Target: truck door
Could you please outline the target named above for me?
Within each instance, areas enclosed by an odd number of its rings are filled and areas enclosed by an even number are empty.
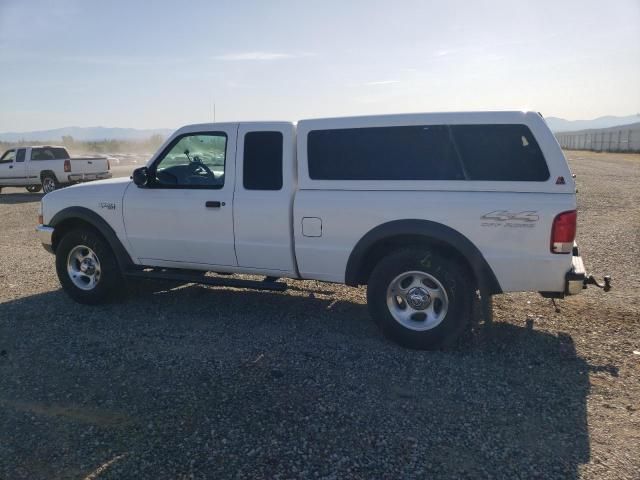
[[[7,150],[0,158],[0,185],[15,185],[16,181],[15,168],[16,151],[13,147],[11,150]]]
[[[288,276],[295,275],[296,270],[293,251],[292,216],[295,187],[295,146],[294,125],[282,122],[262,123],[255,124],[241,124],[238,131],[238,152],[236,188],[234,203],[234,213],[236,252],[239,266],[251,268],[287,272]]]
[[[13,168],[13,176],[15,185],[25,185],[30,184],[31,181],[27,175],[27,172],[25,158],[26,148],[21,148],[16,150],[16,155]],[[39,184],[39,179],[35,178],[33,182],[35,184]]]
[[[195,127],[179,132],[172,140],[148,166],[152,180],[148,187],[141,188],[132,183],[127,189],[123,202],[123,214],[127,238],[133,254],[143,265],[188,268],[200,268],[204,265],[236,266],[233,229],[233,201],[235,154],[237,124],[218,124],[211,126],[211,130]]]

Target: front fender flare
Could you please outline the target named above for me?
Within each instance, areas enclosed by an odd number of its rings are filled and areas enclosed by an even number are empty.
[[[74,206],[63,209],[54,215],[48,225],[54,228],[54,236],[56,226],[70,220],[79,220],[90,225],[100,233],[110,245],[115,255],[119,265],[123,271],[133,265],[131,258],[113,229],[102,217],[95,212],[86,208]]]

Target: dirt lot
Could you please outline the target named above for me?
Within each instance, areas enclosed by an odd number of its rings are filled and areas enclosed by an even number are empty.
[[[579,186],[579,242],[589,270],[612,274],[614,289],[607,295],[593,288],[580,296],[559,302],[560,313],[537,294],[511,294],[495,298],[495,324],[490,335],[481,331],[454,351],[429,353],[404,350],[386,341],[368,319],[363,290],[311,282],[294,283],[286,294],[147,283],[138,286],[126,302],[94,308],[74,304],[60,291],[52,260],[32,235],[40,196],[5,188],[0,200],[0,479],[75,478],[540,478],[639,479],[640,464],[640,261],[640,156],[568,152]]]

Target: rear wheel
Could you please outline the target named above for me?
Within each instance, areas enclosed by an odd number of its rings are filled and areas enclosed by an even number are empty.
[[[50,174],[47,174],[42,177],[42,187],[45,194],[53,191],[59,188],[59,184],[54,176]]]
[[[370,277],[367,290],[368,305],[371,315],[380,326],[385,336],[405,347],[419,349],[432,349],[450,346],[463,331],[472,313],[471,309],[474,293],[474,284],[467,269],[458,261],[427,250],[412,249],[395,252],[382,259],[374,269]]]
[[[122,283],[122,276],[115,256],[109,245],[100,234],[89,228],[79,228],[64,235],[56,249],[56,269],[59,280],[66,293],[77,302],[85,304],[98,304],[110,301],[119,293]]]
[[[40,185],[28,185],[30,186],[26,186],[26,190],[31,193],[35,193],[39,192],[42,188],[42,186]]]

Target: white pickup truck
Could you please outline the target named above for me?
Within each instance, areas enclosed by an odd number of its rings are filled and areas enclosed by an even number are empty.
[[[473,113],[412,114],[305,120],[298,122],[217,123],[186,126],[175,132],[145,166],[134,171],[132,179],[120,178],[63,189],[43,197],[38,235],[45,247],[56,255],[56,272],[65,291],[79,303],[95,304],[109,300],[125,283],[122,278],[152,278],[261,289],[285,290],[281,277],[343,283],[351,286],[366,285],[369,311],[387,336],[405,346],[424,349],[450,344],[471,320],[473,300],[480,296],[485,305],[495,293],[535,290],[553,298],[578,293],[589,283],[574,241],[576,230],[576,197],[574,180],[557,141],[539,114],[518,112],[477,112]],[[265,275],[264,282],[211,274],[215,272]]]
[[[71,158],[64,147],[56,146],[31,146],[14,148],[5,151],[0,158],[0,191],[5,187],[25,187],[30,192],[34,193],[43,189],[46,194],[66,185],[87,181],[111,178],[109,159],[102,157]]]

